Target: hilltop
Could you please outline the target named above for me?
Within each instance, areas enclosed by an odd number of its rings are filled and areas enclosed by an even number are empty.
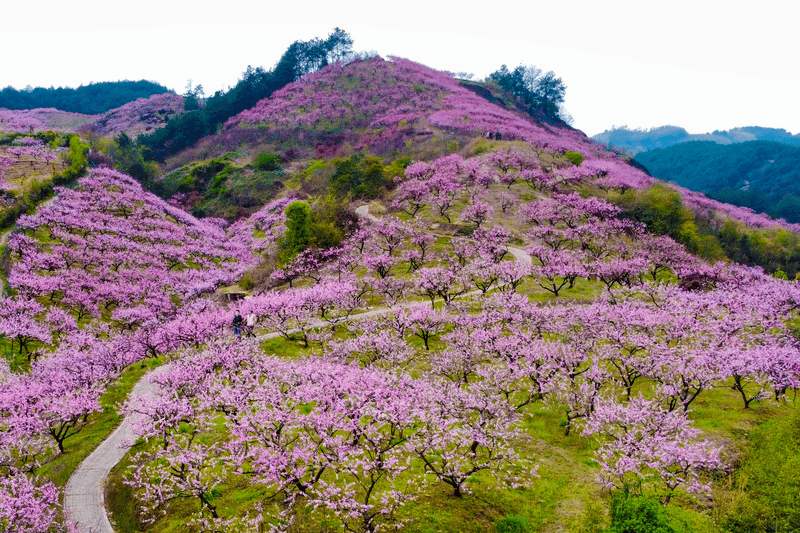
[[[387,155],[394,151],[403,151],[408,143],[412,148],[428,137],[443,139],[445,133],[451,137],[445,143],[483,133],[500,134],[503,140],[523,140],[544,149],[567,151],[586,141],[586,137],[577,131],[559,127],[556,134],[550,125],[535,121],[498,97],[501,106],[493,105],[447,73],[441,73],[401,58],[372,57],[329,66],[305,75],[297,82],[289,84],[254,106],[227,120],[219,133],[202,141],[193,149],[205,156],[218,155],[218,150],[231,149],[253,139],[302,150],[304,156],[313,155],[329,156],[367,149],[376,154]]]

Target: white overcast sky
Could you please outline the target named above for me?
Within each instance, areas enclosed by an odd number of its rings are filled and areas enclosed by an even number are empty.
[[[222,0],[218,2],[158,0],[117,1],[111,0],[4,2],[0,8],[0,87],[51,86],[74,87],[92,82],[148,79],[183,93],[188,78],[203,86],[207,95],[234,84],[248,65],[272,68],[291,42],[326,36],[338,25],[354,38],[354,49],[404,57],[441,70],[472,73],[480,80],[505,63],[511,68],[523,64],[554,71],[567,85],[565,107],[574,116],[575,126],[591,136],[615,125],[641,129],[670,124],[698,133],[755,125],[800,132],[800,50],[797,24],[800,7],[798,0],[677,0],[654,2],[643,0],[524,0],[514,1],[478,0],[455,2],[417,1]]]

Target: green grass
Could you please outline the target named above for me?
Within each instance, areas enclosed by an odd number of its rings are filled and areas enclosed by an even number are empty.
[[[313,345],[307,348],[304,345],[302,341],[294,340],[289,340],[282,336],[261,341],[260,346],[263,352],[292,359],[313,353]]]
[[[733,474],[721,479],[715,488],[714,498],[719,503],[715,511],[716,520],[729,531],[740,533],[755,531],[769,531],[785,533],[797,531],[800,526],[800,416],[796,409],[785,409],[782,413],[764,420],[746,436],[749,445],[739,447],[738,468]]]
[[[529,486],[522,488],[500,487],[490,475],[478,474],[468,484],[472,493],[459,498],[453,496],[451,487],[432,480],[415,501],[404,507],[399,516],[414,519],[403,531],[423,533],[446,532],[476,532],[493,531],[496,522],[510,514],[520,516],[530,527],[531,532],[571,520],[579,522],[584,514],[583,508],[574,508],[575,501],[588,501],[601,497],[598,487],[592,482],[595,468],[584,465],[578,459],[590,452],[583,440],[576,436],[564,437],[562,432],[550,430],[555,424],[533,425],[532,428],[547,427],[540,435],[558,442],[558,447],[532,436],[519,446],[521,451],[539,460],[539,476],[533,479]],[[124,474],[132,466],[127,456],[112,472],[108,486],[107,499],[118,530],[122,532],[150,531],[173,532],[185,531],[186,523],[198,507],[197,501],[179,500],[171,504],[168,514],[147,528],[138,523],[132,490],[123,483]],[[250,484],[247,476],[231,476],[218,486],[219,496],[215,502],[222,517],[229,516],[233,510],[250,506],[269,495],[263,487]],[[300,508],[297,517],[297,532],[324,532],[336,530],[334,524],[324,526],[325,517],[314,509]],[[573,453],[564,453],[564,448]]]
[[[14,372],[25,373],[29,372],[31,367],[29,359],[30,352],[34,352],[38,349],[44,346],[40,341],[32,341],[28,343],[28,351],[22,350],[18,342],[13,340],[13,350],[12,347],[12,339],[7,338],[0,334],[0,356],[4,357],[9,364],[10,369]]]
[[[573,287],[569,289],[568,285],[559,291],[559,295],[557,296],[539,286],[533,279],[529,277],[518,287],[517,292],[529,295],[531,301],[544,302],[566,302],[571,300],[590,303],[596,299],[603,291],[605,287],[603,283],[599,281],[594,281],[581,278],[576,279]]]

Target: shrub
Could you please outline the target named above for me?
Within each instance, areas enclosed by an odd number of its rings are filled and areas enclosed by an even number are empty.
[[[264,152],[257,157],[254,163],[255,169],[262,171],[276,171],[281,169],[281,158],[276,154],[268,152]]]
[[[372,199],[378,196],[381,190],[389,181],[384,172],[384,165],[379,158],[359,153],[337,161],[331,181],[331,187],[337,196],[342,197],[349,195],[356,198]]]
[[[670,524],[664,508],[657,500],[643,496],[631,497],[623,493],[616,493],[612,499],[611,504],[611,525],[607,533],[676,533]]]
[[[665,185],[658,184],[642,191],[629,189],[616,201],[622,208],[625,216],[645,224],[650,232],[660,235],[666,235],[685,245],[689,251],[710,260],[720,260],[724,258],[724,252],[715,236],[702,231],[698,227],[698,219],[692,210],[684,206],[679,192]]]
[[[30,185],[30,189],[27,194],[29,201],[32,205],[35,205],[51,195],[54,190],[53,183],[51,180],[41,181],[34,179]]]
[[[85,152],[89,150],[89,146],[81,141],[78,135],[74,134],[69,136],[69,148],[67,157],[70,163],[68,167],[64,172],[64,176],[71,179],[81,176],[85,171],[87,163]]]
[[[564,155],[573,165],[577,166],[581,165],[585,157],[580,153],[572,151],[567,151]]]
[[[403,176],[406,168],[409,166],[412,161],[412,157],[401,157],[395,160],[389,165],[384,168],[384,173],[388,179],[393,180],[394,178]]]
[[[253,278],[251,273],[248,272],[243,275],[238,284],[243,290],[248,291],[252,290],[255,286],[255,282]]]
[[[257,174],[249,176],[236,176],[232,178],[228,188],[230,200],[236,205],[246,208],[252,208],[261,206],[267,203],[280,189],[282,184],[274,172],[263,174]]]
[[[499,533],[525,533],[531,530],[529,520],[523,516],[513,514],[509,514],[500,519],[496,519],[494,523],[496,532]]]
[[[349,231],[358,224],[358,219],[348,205],[341,202],[332,194],[317,200],[313,207],[313,228],[314,240],[313,245],[318,248],[327,248],[340,245],[345,233]]]
[[[287,218],[286,223],[287,228],[282,245],[282,250],[280,254],[281,263],[286,264],[299,253],[309,247],[312,241],[312,232],[311,228],[312,218],[312,213],[309,204],[303,201],[295,201],[288,205],[285,212]]]

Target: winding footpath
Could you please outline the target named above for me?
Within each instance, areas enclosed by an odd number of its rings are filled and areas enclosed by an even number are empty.
[[[64,509],[68,519],[76,522],[81,533],[114,533],[107,515],[104,498],[104,490],[105,482],[111,470],[125,455],[138,437],[132,429],[141,415],[139,413],[126,416],[116,430],[87,457],[72,474],[65,488]],[[129,397],[133,399],[141,397],[155,397],[158,393],[157,385],[152,382],[151,378],[168,370],[169,365],[163,365],[149,372],[136,383]]]
[[[87,457],[72,474],[66,486],[64,496],[64,511],[69,520],[75,522],[80,533],[115,533],[109,520],[104,497],[106,480],[111,470],[127,453],[132,445],[138,438],[133,428],[141,415],[137,413],[126,416],[116,430]],[[167,371],[170,364],[165,364],[145,374],[137,383],[130,394],[129,399],[145,397],[154,398],[158,393],[158,388],[151,378]],[[509,252],[520,262],[528,266],[532,264],[531,256],[521,249],[508,246]],[[377,316],[393,312],[395,308],[385,308],[372,310],[352,316],[353,320]],[[373,222],[379,220],[369,213],[367,204],[356,209],[356,215]],[[280,336],[277,331],[258,336],[258,340],[266,340]],[[405,309],[423,305],[429,305],[426,300],[405,305]],[[319,326],[325,326],[327,322],[320,322]],[[480,292],[474,291],[464,296]]]

